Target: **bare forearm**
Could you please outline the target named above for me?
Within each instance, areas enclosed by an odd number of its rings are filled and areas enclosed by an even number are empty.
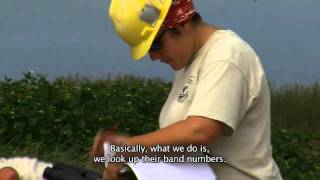
[[[193,128],[186,122],[182,121],[162,129],[149,133],[132,137],[128,139],[127,143],[130,145],[140,144],[147,147],[153,146],[158,144],[163,145],[180,145],[193,144],[198,143],[196,139],[192,136],[193,132]]]
[[[206,119],[201,121],[201,117],[196,117],[194,118],[189,118],[185,120],[181,121],[162,129],[149,133],[137,136],[132,137],[127,139],[126,144],[130,146],[130,145],[134,145],[139,144],[148,148],[152,146],[158,145],[178,145],[183,146],[191,144],[196,145],[204,144],[208,144],[212,141],[214,137],[220,133],[220,124],[216,124],[216,121]]]

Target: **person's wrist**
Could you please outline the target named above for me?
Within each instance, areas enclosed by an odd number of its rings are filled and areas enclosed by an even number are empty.
[[[135,138],[133,137],[127,137],[123,142],[122,146],[126,145],[127,146],[129,147],[130,146],[136,145],[132,140]],[[133,156],[137,156],[141,155],[137,152],[125,152],[121,153],[118,153],[126,157]]]
[[[125,139],[124,140],[122,145],[132,146],[133,145],[131,141],[132,137],[128,137]]]
[[[129,137],[123,138],[125,137],[119,137],[114,141],[113,145],[115,145],[119,147],[127,145],[125,146],[130,146],[128,145],[129,141]],[[123,156],[127,157],[129,155],[128,152],[116,152],[114,155],[114,156],[119,157],[122,155]]]

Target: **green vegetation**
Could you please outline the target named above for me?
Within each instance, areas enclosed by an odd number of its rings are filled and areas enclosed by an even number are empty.
[[[278,89],[271,88],[272,100],[272,120],[273,128],[276,129],[284,128],[293,130],[298,131],[304,133],[311,133],[316,132],[320,133],[320,124],[315,122],[319,122],[320,118],[320,84],[314,83],[313,85],[307,86],[295,85],[285,86]]]
[[[171,84],[157,79],[150,80],[128,76],[120,77],[115,80],[100,80],[92,81],[84,79],[59,78],[50,83],[44,76],[38,74],[26,73],[24,78],[20,80],[14,80],[7,78],[0,82],[0,151],[3,156],[34,156],[47,161],[62,161],[66,163],[81,165],[91,168],[96,168],[89,158],[88,154],[94,135],[99,128],[109,126],[114,122],[120,121],[120,131],[133,135],[152,131],[158,127],[157,119],[162,105],[170,89]],[[318,83],[308,87],[300,86],[289,86],[278,89],[272,88],[272,139],[275,158],[285,179],[320,179],[320,129],[319,125],[320,113],[319,109],[320,101],[320,88]]]

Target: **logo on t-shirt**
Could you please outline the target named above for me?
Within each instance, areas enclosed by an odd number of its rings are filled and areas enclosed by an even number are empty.
[[[178,99],[177,101],[181,103],[183,103],[188,96],[188,92],[189,86],[187,85],[185,85],[184,88],[183,88],[181,93],[179,94]]]
[[[181,93],[179,95],[177,100],[179,103],[183,103],[187,98],[189,95],[189,90],[191,86],[193,83],[193,78],[196,76],[189,76],[187,80],[187,82],[182,89]]]

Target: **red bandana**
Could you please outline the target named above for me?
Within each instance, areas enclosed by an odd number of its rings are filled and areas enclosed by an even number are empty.
[[[172,0],[172,3],[167,15],[162,25],[163,30],[164,29],[168,29],[177,27],[177,26],[186,22],[192,18],[196,11],[195,12],[194,6],[192,0]]]

